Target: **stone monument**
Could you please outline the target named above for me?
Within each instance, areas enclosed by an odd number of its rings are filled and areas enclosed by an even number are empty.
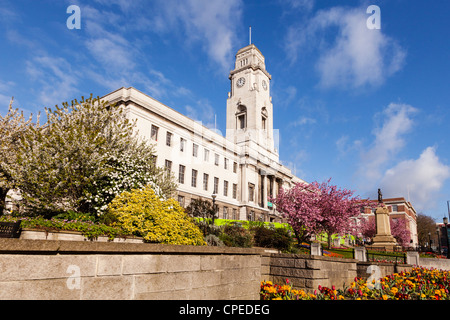
[[[373,237],[373,242],[372,247],[379,248],[384,248],[385,250],[392,251],[398,244],[394,237],[392,236],[391,231],[390,225],[389,212],[388,208],[383,205],[382,193],[380,189],[378,189],[378,201],[379,205],[375,212],[376,228],[376,234],[374,238]]]

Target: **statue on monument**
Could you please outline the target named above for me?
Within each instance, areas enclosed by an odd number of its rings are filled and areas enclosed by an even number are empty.
[[[379,205],[375,212],[376,230],[376,234],[373,240],[373,247],[381,247],[387,250],[392,250],[396,245],[397,247],[397,242],[391,233],[389,214],[388,208],[383,205],[383,198],[382,194],[381,189],[378,189],[378,201]]]

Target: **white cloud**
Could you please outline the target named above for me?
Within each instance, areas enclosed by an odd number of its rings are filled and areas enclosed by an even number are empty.
[[[73,98],[78,91],[76,87],[79,82],[80,74],[73,70],[71,65],[65,58],[49,56],[38,56],[26,62],[26,69],[28,74],[31,79],[40,83],[42,85],[38,89],[39,102],[48,107],[51,107]]]
[[[291,12],[293,10],[297,11],[301,10],[310,11],[314,7],[315,1],[316,0],[280,0],[281,4],[282,4],[287,7],[286,9],[286,13]]]
[[[318,50],[318,57],[316,63],[316,68],[320,77],[320,85],[325,88],[335,87],[354,88],[366,86],[377,86],[381,84],[390,76],[399,70],[403,66],[406,54],[396,41],[383,33],[383,29],[379,30],[369,30],[366,25],[368,16],[362,7],[352,9],[340,7],[336,7],[326,10],[320,10],[317,14],[300,26],[293,26],[288,30],[285,47],[288,57],[294,63],[299,55],[311,50]],[[336,36],[331,39],[329,34],[333,35],[336,30]]]
[[[414,107],[404,104],[399,104],[391,103],[387,108],[377,115],[382,121],[382,125],[376,128],[373,132],[375,139],[369,150],[362,150],[361,162],[358,174],[364,180],[368,182],[378,180],[382,175],[382,171],[385,167],[400,150],[405,145],[404,135],[412,129],[413,123],[412,116],[418,111]]]
[[[315,124],[317,122],[316,119],[308,117],[303,116],[301,117],[295,121],[289,124],[295,127],[310,124]]]
[[[381,122],[373,131],[374,138],[373,143],[365,149],[360,140],[353,143],[355,150],[359,150],[361,154],[355,176],[360,190],[373,197],[377,188],[381,188],[385,198],[398,197],[403,197],[410,200],[417,211],[433,208],[443,186],[450,177],[450,167],[442,162],[437,155],[435,147],[427,147],[417,159],[397,160],[397,154],[404,154],[406,143],[406,137],[416,124],[413,118],[419,111],[415,108],[406,104],[398,104],[392,103],[375,117]],[[342,136],[336,143],[338,150],[345,152],[352,149],[348,136]]]
[[[450,166],[443,164],[437,155],[435,147],[428,147],[422,153],[418,159],[402,161],[395,166],[385,172],[380,184],[383,189],[383,193],[388,197],[409,197],[416,210],[420,211],[426,208],[431,208],[435,206],[435,201],[446,180],[450,178]]]
[[[241,22],[243,5],[242,0],[231,0],[227,1],[217,0],[202,1],[194,0],[177,1],[169,0],[162,0],[158,2],[156,14],[153,22],[155,29],[161,32],[171,32],[174,30],[182,31],[181,34],[185,39],[187,44],[200,41],[204,50],[212,61],[217,64],[224,71],[228,72],[233,58],[233,46],[237,40],[237,32]]]
[[[194,106],[190,105],[185,106],[186,111],[186,115],[190,118],[194,120],[202,122],[203,125],[211,129],[215,129],[216,124],[215,121],[215,112],[209,101],[205,99],[200,99],[202,100],[198,100]]]

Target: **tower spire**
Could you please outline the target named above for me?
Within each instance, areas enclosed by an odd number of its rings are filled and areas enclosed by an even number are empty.
[[[252,28],[250,25],[249,30],[249,45],[253,44],[252,43]]]

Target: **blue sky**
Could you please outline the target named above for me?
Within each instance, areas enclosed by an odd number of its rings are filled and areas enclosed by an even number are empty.
[[[390,0],[353,1],[297,0],[252,1],[236,0],[152,0],[97,0],[89,1],[69,0],[16,1],[0,0],[0,114],[5,115],[11,95],[15,98],[15,106],[34,114],[56,104],[89,95],[102,96],[123,86],[133,86],[171,107],[212,127],[216,116],[218,129],[225,133],[226,100],[230,85],[228,74],[233,67],[234,56],[238,49],[248,44],[248,27],[252,25],[252,41],[265,56],[267,69],[272,75],[271,89],[274,107],[274,128],[280,130],[280,160],[306,181],[322,181],[331,177],[334,184],[354,190],[358,196],[376,198],[377,188],[382,188],[384,197],[408,197],[417,210],[433,217],[439,222],[447,212],[447,202],[450,198],[450,41],[449,2],[444,0],[424,1]],[[66,23],[70,15],[66,11],[69,5],[78,5],[81,10],[81,29],[68,29]],[[368,29],[366,22],[371,15],[365,12],[371,4],[380,7],[381,29]]]

